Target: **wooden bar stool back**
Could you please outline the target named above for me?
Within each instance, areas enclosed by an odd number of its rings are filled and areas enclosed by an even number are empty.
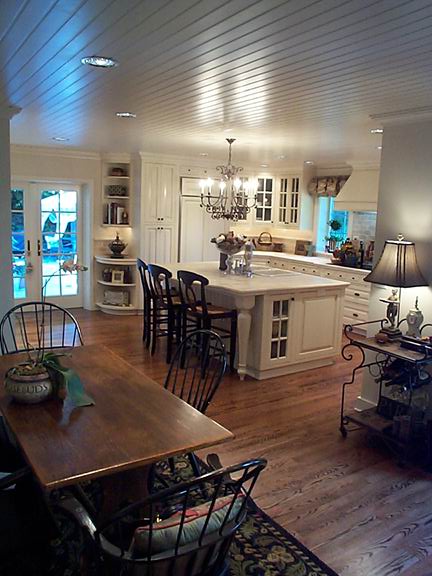
[[[173,294],[173,289],[171,285],[171,281],[172,275],[170,271],[160,266],[153,264],[148,264],[148,275],[150,293],[152,302],[151,321],[151,354],[154,355],[156,348],[156,341],[159,336],[167,336],[167,342],[166,362],[170,363],[174,338],[175,335],[178,343],[180,341],[181,327],[182,304],[180,298]]]
[[[237,328],[237,310],[233,309],[228,309],[218,306],[213,305],[207,301],[206,294],[206,287],[209,283],[208,279],[201,275],[191,272],[182,270],[177,273],[181,301],[183,305],[182,339],[186,338],[188,319],[193,321],[193,329],[215,330],[221,337],[229,339],[230,343],[229,349],[230,361],[230,369],[234,372],[234,366],[236,350]],[[230,320],[230,330],[214,324],[216,320]]]
[[[143,291],[143,301],[144,305],[143,316],[143,341],[145,341],[147,349],[150,347],[151,337],[151,309],[152,305],[151,300],[151,295],[149,283],[148,278],[148,267],[146,263],[138,257],[137,259],[137,268],[139,272],[142,287]]]

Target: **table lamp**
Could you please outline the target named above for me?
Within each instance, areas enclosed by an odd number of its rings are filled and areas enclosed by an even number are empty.
[[[389,326],[380,330],[387,335],[388,339],[393,340],[401,336],[401,332],[398,327],[399,323],[401,289],[411,287],[427,286],[428,285],[419,268],[417,262],[415,247],[415,242],[405,241],[403,235],[398,235],[398,240],[387,240],[378,262],[364,280],[372,283],[395,287],[392,291],[391,295],[384,299],[379,299],[387,304],[387,310],[386,314],[389,324]]]

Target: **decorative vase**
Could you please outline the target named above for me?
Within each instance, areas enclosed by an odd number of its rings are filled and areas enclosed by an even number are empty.
[[[420,328],[423,322],[424,318],[422,311],[417,308],[417,302],[416,307],[412,309],[410,309],[406,317],[408,328],[406,335],[410,337],[417,338],[421,338]]]
[[[123,242],[120,238],[118,233],[117,232],[116,237],[113,241],[109,242],[108,246],[112,253],[111,258],[123,258],[122,252],[124,251],[127,246],[127,244]]]
[[[25,374],[17,370],[17,367],[10,369],[7,374],[5,382],[5,391],[17,402],[27,404],[35,404],[41,402],[46,399],[52,394],[53,388],[52,382],[49,373],[45,368],[41,368],[40,372],[35,374],[33,373]]]
[[[224,253],[221,252],[220,255],[219,270],[224,271],[227,269],[227,261],[228,255]]]

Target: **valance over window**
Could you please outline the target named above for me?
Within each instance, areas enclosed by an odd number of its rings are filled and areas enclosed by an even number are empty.
[[[350,176],[327,176],[323,177],[316,177],[311,180],[308,186],[308,191],[312,196],[319,197],[336,197],[349,177]]]

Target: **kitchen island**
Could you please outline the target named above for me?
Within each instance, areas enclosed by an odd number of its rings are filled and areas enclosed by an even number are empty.
[[[238,339],[237,370],[241,380],[247,375],[259,379],[283,375],[331,364],[334,357],[340,353],[344,297],[347,282],[318,277],[276,268],[260,263],[254,265],[252,277],[225,274],[218,270],[218,262],[199,262],[183,264],[179,263],[166,265],[175,278],[178,270],[187,270],[204,276],[209,279],[208,299],[214,304],[238,310]]]

